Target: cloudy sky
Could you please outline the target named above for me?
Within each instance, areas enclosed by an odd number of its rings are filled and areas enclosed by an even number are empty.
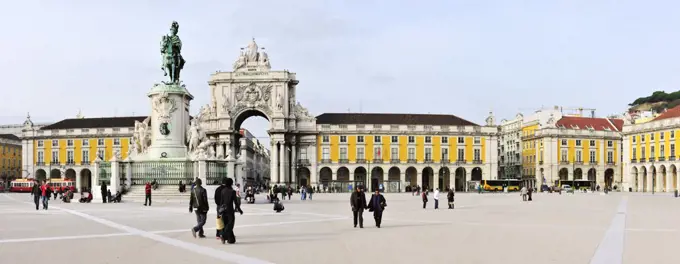
[[[87,117],[137,115],[149,114],[150,108],[145,92],[155,83],[163,80],[160,64],[159,41],[174,19],[179,22],[186,66],[182,78],[196,98],[193,104],[192,114],[209,101],[207,81],[212,71],[229,71],[240,50],[253,37],[267,49],[274,69],[288,69],[299,74],[298,98],[314,115],[326,112],[394,112],[454,114],[480,124],[491,109],[499,119],[546,106],[584,107],[596,108],[599,115],[618,113],[637,97],[645,96],[656,90],[678,90],[680,86],[679,1],[585,0],[520,1],[486,0],[408,1],[334,1],[316,0],[277,1],[65,0],[60,1],[0,0],[0,72],[3,94],[0,104],[0,123],[21,123],[28,111],[35,121],[54,121],[74,117],[79,110]],[[267,121],[253,118],[245,122],[257,136],[263,136]]]

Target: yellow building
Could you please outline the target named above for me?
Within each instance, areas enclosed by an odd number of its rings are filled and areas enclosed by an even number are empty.
[[[13,134],[0,134],[0,181],[9,182],[12,178],[16,178],[20,177],[21,173],[21,155],[22,151],[20,138]]]
[[[348,184],[363,184],[373,189],[382,183],[388,191],[405,190],[405,186],[417,186],[443,189],[452,188],[464,190],[470,185],[485,179],[497,179],[497,136],[498,130],[496,126],[481,126],[452,115],[327,113],[317,116],[318,135],[316,153],[318,160],[320,182],[346,189]],[[455,180],[450,177],[450,173],[454,173]]]
[[[93,161],[97,160],[108,161],[117,153],[121,159],[127,158],[128,148],[133,134],[135,121],[143,121],[147,116],[132,117],[86,118],[66,119],[38,129],[34,129],[29,122],[24,129],[22,140],[23,144],[27,149],[23,153],[23,178],[47,179],[49,174],[49,178],[66,178],[76,180],[78,187],[89,187],[93,185],[91,176],[93,169]]]
[[[652,120],[640,123],[636,118],[633,124],[624,125],[623,142],[625,147],[623,157],[626,187],[638,192],[672,192],[680,188],[677,173],[677,158],[676,147],[680,142],[680,107],[675,107],[659,115]]]
[[[551,186],[569,181],[581,188],[611,187],[622,188],[620,154],[621,156],[621,133],[624,121],[620,119],[582,117],[572,116],[563,116],[558,120],[551,118],[544,123],[539,123],[537,129],[527,128],[528,135],[523,139],[528,144],[527,157],[531,160],[525,164],[531,168],[527,171],[534,177],[533,187],[542,184]]]
[[[540,145],[540,142],[534,137],[535,133],[539,128],[539,121],[536,119],[523,124],[522,129],[522,178],[524,181],[531,180],[535,179],[536,173],[536,167],[538,162],[537,149],[537,145]]]

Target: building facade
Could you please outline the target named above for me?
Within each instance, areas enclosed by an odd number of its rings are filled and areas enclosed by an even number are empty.
[[[21,164],[22,160],[21,153],[21,141],[19,137],[13,134],[0,134],[0,179],[8,182],[12,179],[21,177]]]
[[[498,153],[499,157],[499,179],[521,179],[522,159],[522,128],[524,116],[519,112],[514,119],[508,120],[504,119],[501,121],[499,139],[500,140]]]
[[[24,127],[22,136],[23,178],[32,178],[40,180],[51,178],[68,178],[76,181],[76,187],[90,187],[97,184],[92,184],[93,161],[97,160],[108,161],[115,155],[122,159],[126,159],[134,129],[135,121],[142,121],[147,117],[141,116],[135,117],[82,118],[66,119],[50,125],[39,128],[33,127],[28,119]]]
[[[527,167],[531,170],[529,174],[535,178],[529,184],[537,187],[542,184],[550,186],[555,185],[558,181],[577,180],[589,181],[592,187],[600,186],[602,188],[622,188],[623,181],[621,171],[622,166],[620,160],[622,142],[621,133],[624,121],[620,119],[596,118],[572,116],[564,116],[557,120],[553,116],[544,123],[540,122],[527,126],[527,133],[524,137],[525,143],[533,151],[526,156],[531,162]]]
[[[680,131],[680,107],[675,107],[660,114],[651,121],[639,122],[627,122],[623,129],[623,143],[624,149],[623,156],[624,170],[626,174],[624,188],[639,192],[672,192],[680,188],[676,169],[680,165],[677,161],[676,145],[680,144],[680,140],[677,135]]]
[[[248,183],[268,184],[270,180],[270,170],[269,166],[270,162],[270,151],[251,133],[246,129],[242,128],[240,131],[241,136],[240,141],[240,150],[238,159],[240,166],[240,170],[236,170],[243,182]]]
[[[317,116],[318,139],[317,152],[320,184],[329,185],[360,184],[374,190],[381,184],[389,191],[403,191],[406,186],[418,186],[430,188],[466,190],[469,182],[497,178],[497,128],[493,126],[481,126],[452,115],[328,113]]]

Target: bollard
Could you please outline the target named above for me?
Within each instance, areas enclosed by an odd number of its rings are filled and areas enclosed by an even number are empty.
[[[678,196],[678,192],[677,188],[674,192],[674,197],[677,198]]]

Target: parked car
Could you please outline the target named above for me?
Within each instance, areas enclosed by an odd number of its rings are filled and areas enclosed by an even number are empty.
[[[562,190],[566,192],[567,193],[574,193],[574,189],[569,185],[562,185]]]

